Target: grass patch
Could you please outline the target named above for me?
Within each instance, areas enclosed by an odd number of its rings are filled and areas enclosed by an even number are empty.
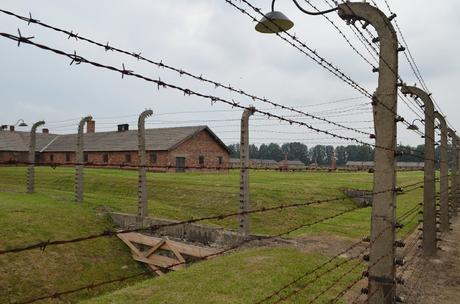
[[[32,195],[25,194],[26,172],[25,167],[0,167],[0,248],[5,249],[46,240],[71,238],[96,233],[112,227],[111,223],[99,210],[110,208],[116,211],[133,213],[137,212],[137,171],[102,169],[85,169],[85,201],[81,204],[74,203],[74,169],[61,167],[54,169],[42,167],[36,169],[36,193]],[[186,270],[169,274],[162,278],[137,283],[140,279],[120,284],[114,284],[64,297],[65,301],[73,302],[109,292],[129,284],[136,284],[121,291],[98,298],[93,303],[250,303],[263,297],[326,259],[324,256],[302,253],[290,248],[260,248],[245,250],[191,266]],[[0,303],[12,303],[30,298],[126,276],[145,269],[132,260],[128,248],[115,238],[104,238],[69,245],[48,247],[44,252],[36,250],[13,255],[0,255]],[[239,211],[239,171],[231,171],[227,173],[192,173],[178,174],[148,173],[149,213],[155,217],[182,220]],[[250,188],[252,209],[343,196],[342,188],[372,189],[372,174],[360,172],[349,173],[251,171]],[[354,202],[347,200],[251,215],[251,228],[253,233],[269,235],[286,231],[299,225],[309,223],[355,207]],[[289,238],[320,234],[355,239],[369,234],[370,208],[363,208],[290,234]],[[302,293],[300,298],[293,297],[290,303],[303,303],[353,265],[351,264],[324,278]],[[398,196],[397,215],[403,214],[422,200],[422,189]],[[398,185],[414,183],[422,180],[423,172],[400,172],[398,176]],[[326,302],[357,276],[354,271],[320,300]],[[209,221],[201,224],[236,229],[236,217],[220,221]],[[407,225],[399,233],[401,237],[413,230],[418,220],[418,215],[402,221]]]
[[[169,274],[163,277],[145,281],[107,295],[83,302],[85,304],[114,304],[121,303],[156,304],[165,303],[254,303],[264,298],[299,276],[307,272],[326,260],[322,255],[306,255],[294,249],[288,248],[259,248],[245,250],[206,262],[193,265],[185,270]],[[321,291],[327,288],[333,280],[338,280],[341,274],[357,266],[354,270],[323,296],[320,297],[318,303],[327,303],[333,298],[348,284],[359,276],[365,265],[356,265],[357,261],[352,261],[329,273],[306,288],[290,299],[288,303],[306,303],[307,300],[312,299]],[[280,295],[285,295],[290,292],[305,285],[316,276],[311,274]],[[334,267],[334,263],[322,270],[322,272]]]
[[[192,173],[178,174],[148,173],[149,211],[151,216],[156,217],[181,220],[234,212],[239,210],[239,171],[231,171],[227,173]],[[296,172],[280,172],[253,170],[250,177],[251,208],[261,208],[328,198],[343,195],[342,189],[349,188],[372,189],[372,174],[362,172],[350,173]],[[137,171],[106,169],[85,169],[85,203],[93,207],[107,206],[116,211],[133,213],[137,212]],[[305,223],[311,222],[354,207],[352,200],[346,200],[251,215],[251,228],[253,233],[269,235],[276,234]],[[368,233],[369,229],[370,207],[352,212],[309,229],[298,231],[295,235],[314,233],[321,231],[346,237],[356,238]],[[39,167],[36,174],[37,183],[36,188],[38,193],[54,196],[66,201],[73,201],[74,172],[72,168],[59,167],[55,169]],[[0,171],[0,191],[24,191],[26,171],[24,167],[2,167]],[[420,201],[422,192],[418,190],[398,197],[398,214],[402,214]],[[406,184],[421,181],[423,172],[400,172],[398,176],[398,184]],[[229,218],[221,221],[209,221],[202,224],[224,227],[237,230],[237,222],[235,218]]]
[[[103,281],[141,271],[143,268],[133,261],[127,248],[113,237],[61,246],[53,246],[48,248],[42,253],[39,249],[15,254],[0,255],[0,303],[13,303],[23,301],[27,299],[85,285],[95,281]],[[106,216],[97,214],[93,208],[87,204],[81,206],[59,197],[53,197],[40,194],[29,195],[25,194],[0,192],[0,248],[5,249],[45,240],[52,239],[70,238],[82,235],[86,235],[112,227]],[[96,289],[65,297],[68,300],[85,298],[119,288],[124,284],[112,284],[96,290]]]

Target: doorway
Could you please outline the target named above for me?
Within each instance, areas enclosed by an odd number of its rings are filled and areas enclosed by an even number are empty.
[[[185,157],[176,157],[176,172],[185,172],[185,159],[186,161]]]

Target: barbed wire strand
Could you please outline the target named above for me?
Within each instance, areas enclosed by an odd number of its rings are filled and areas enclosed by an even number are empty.
[[[347,130],[363,134],[370,135],[370,133],[365,132],[348,127],[322,117],[317,116],[297,109],[274,102],[264,97],[260,97],[249,93],[241,89],[234,88],[233,86],[224,84],[204,77],[201,75],[199,76],[181,69],[172,66],[165,63],[152,60],[142,56],[141,53],[129,52],[108,44],[104,44],[80,35],[71,31],[64,30],[54,26],[49,25],[31,17],[31,15],[28,17],[22,16],[6,10],[0,9],[0,12],[17,18],[30,24],[33,23],[52,30],[66,34],[70,38],[74,38],[78,41],[81,40],[103,48],[107,51],[113,51],[130,56],[138,60],[150,63],[162,68],[164,68],[175,72],[182,76],[185,75],[194,79],[214,85],[217,88],[221,87],[227,90],[250,98],[255,101],[266,103],[281,109],[291,111],[308,117],[314,119],[326,122],[333,125],[338,126]]]

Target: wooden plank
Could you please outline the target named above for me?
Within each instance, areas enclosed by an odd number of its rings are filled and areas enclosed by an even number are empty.
[[[152,270],[159,276],[161,276],[165,274],[157,267],[155,265],[147,264],[148,267]]]
[[[133,259],[142,262],[152,265],[158,266],[164,268],[172,269],[175,270],[182,269],[186,266],[182,264],[178,265],[175,264],[181,263],[179,261],[166,257],[163,256],[153,255],[148,258],[133,255]],[[176,265],[177,266],[172,266],[172,265]]]
[[[182,254],[198,257],[202,258],[219,252],[219,250],[191,245],[169,240],[167,241],[171,244]],[[129,240],[133,242],[150,246],[154,246],[162,240],[162,239],[155,237],[143,235],[139,233],[133,232],[125,235]],[[165,244],[162,249],[171,250],[171,248],[167,245],[169,244]]]
[[[144,254],[143,256],[148,258],[151,255],[156,251],[162,247],[165,243],[165,240],[161,240],[161,241],[156,244],[156,245],[151,248],[145,253]]]
[[[167,241],[166,244],[174,254],[178,260],[182,263],[183,263],[187,262],[185,260],[178,250],[176,249],[174,244],[171,243],[173,242]]]
[[[133,244],[132,244],[130,239],[125,235],[121,234],[116,235],[131,249],[132,253],[138,255],[138,256],[142,256],[142,254],[140,250]]]
[[[187,255],[202,258],[207,256],[219,252],[219,250],[218,250],[191,245],[173,241],[167,241],[169,242],[181,253]],[[168,249],[171,250],[171,248],[169,248],[168,244],[165,244],[164,249]]]
[[[152,237],[138,233],[134,232],[132,232],[124,234],[124,237],[132,242],[145,245],[150,246],[152,247],[157,245],[158,243],[162,241],[162,239],[154,237]]]
[[[141,256],[142,254],[139,249],[132,244],[130,240],[123,235],[119,233],[118,237],[131,249],[133,256]],[[157,267],[155,265],[147,264],[148,267],[158,275],[161,276],[165,274]]]

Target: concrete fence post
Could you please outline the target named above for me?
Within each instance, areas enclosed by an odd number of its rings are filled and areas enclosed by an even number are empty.
[[[395,276],[396,271],[395,258],[395,228],[396,220],[395,216],[396,202],[396,168],[397,118],[397,85],[398,63],[398,42],[396,33],[390,21],[383,12],[367,3],[347,2],[339,5],[338,13],[341,18],[349,22],[353,22],[357,20],[362,20],[373,26],[377,32],[380,43],[380,53],[378,85],[373,101],[373,108],[376,143],[374,156],[375,164],[373,187],[373,198],[371,224],[371,241],[369,267],[369,296],[368,300],[370,304],[393,303],[396,295]]]
[[[45,122],[43,121],[39,121],[35,123],[34,123],[31,129],[30,134],[29,152],[28,159],[27,183],[27,193],[33,193],[34,191],[35,179],[35,161],[36,139],[36,129],[40,126],[45,124]]]
[[[451,181],[450,200],[450,204],[451,210],[450,217],[456,216],[456,212],[457,212],[455,207],[458,184],[458,139],[455,132],[451,129],[449,127],[448,131],[450,138],[451,136],[452,142],[452,154],[451,177]]]
[[[457,135],[456,138],[456,144],[457,142],[456,149],[456,154],[457,158],[456,165],[457,163],[456,170],[456,174],[457,178],[456,183],[456,190],[454,198],[453,207],[454,216],[457,216],[460,202],[460,139]]]
[[[138,119],[138,150],[139,166],[138,173],[139,177],[138,182],[138,218],[140,223],[142,223],[142,219],[148,215],[148,208],[147,187],[146,174],[147,170],[146,165],[145,136],[145,119],[150,116],[153,115],[153,111],[149,109],[142,112]]]
[[[249,192],[249,168],[250,164],[249,143],[249,117],[254,114],[255,110],[254,108],[244,109],[241,120],[241,124],[240,151],[240,166],[241,164],[240,173],[240,212],[250,211]],[[240,234],[244,236],[248,236],[250,232],[250,214],[243,214],[239,216],[239,230]]]
[[[92,120],[92,116],[89,116],[82,118],[78,126],[77,141],[75,157],[76,166],[75,187],[75,200],[80,203],[83,202],[83,178],[84,156],[84,142],[83,138],[84,128],[85,123]]]
[[[446,121],[444,117],[440,113],[436,111],[434,114],[434,118],[438,120],[440,124],[441,133],[440,160],[440,219],[441,223],[440,228],[443,233],[449,231],[449,208],[448,175],[448,161],[447,140],[448,133]]]
[[[424,169],[424,190],[423,213],[423,252],[425,256],[434,256],[437,250],[436,237],[436,195],[435,172],[435,153],[434,138],[435,134],[434,129],[434,106],[429,94],[426,92],[414,86],[403,86],[401,90],[403,94],[407,94],[414,95],[422,100],[424,104],[424,111],[425,115],[424,119],[425,123],[425,131],[424,135],[425,139],[424,156],[425,160]]]

